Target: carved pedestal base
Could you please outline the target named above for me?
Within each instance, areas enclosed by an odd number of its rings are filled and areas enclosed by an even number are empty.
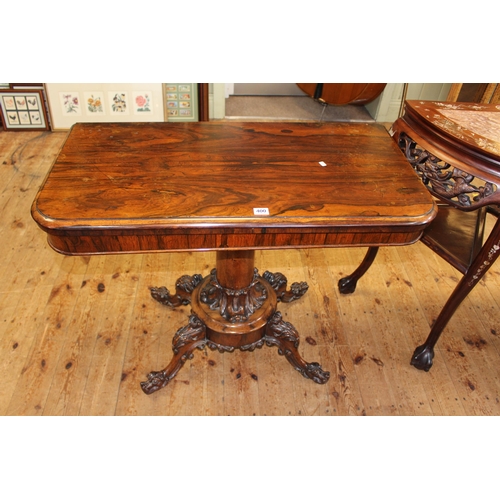
[[[279,355],[284,355],[291,365],[305,377],[321,384],[328,382],[330,373],[324,371],[318,363],[306,363],[298,353],[299,335],[296,329],[289,323],[283,320],[280,312],[276,311],[277,301],[290,302],[299,298],[306,292],[308,287],[306,283],[295,283],[287,290],[287,279],[280,273],[265,272],[262,278],[253,268],[253,274],[247,287],[231,288],[219,283],[215,269],[205,279],[198,275],[181,277],[176,284],[176,292],[173,296],[165,287],[151,288],[152,297],[161,303],[173,307],[191,303],[192,311],[187,325],[179,329],[174,336],[172,346],[174,355],[167,367],[163,370],[150,372],[146,381],[141,383],[141,388],[146,394],[150,394],[166,386],[177,374],[187,360],[192,359],[194,350],[207,347],[220,352],[231,352],[237,349],[244,351],[251,351],[264,345],[277,347]],[[233,264],[238,262],[239,252],[233,252]],[[247,259],[246,267],[253,259]],[[221,272],[224,277],[228,269]]]

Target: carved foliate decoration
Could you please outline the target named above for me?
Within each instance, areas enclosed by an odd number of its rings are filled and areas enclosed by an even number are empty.
[[[405,133],[400,133],[398,144],[408,160],[423,182],[432,193],[458,207],[466,208],[470,207],[496,192],[497,186],[491,183],[475,177],[468,173],[463,171],[440,159],[421,147]],[[482,184],[477,186],[478,182]]]
[[[173,337],[172,346],[174,354],[178,354],[181,349],[182,348],[195,342],[205,340],[206,328],[204,323],[195,315],[191,314],[189,318],[189,324],[180,328]],[[188,359],[192,359],[192,353],[188,358]]]
[[[287,278],[280,272],[273,273],[266,270],[262,277],[272,286],[276,293],[278,301],[289,303],[302,297],[308,291],[308,286],[306,282],[295,282],[291,285],[290,290],[287,290]]]
[[[296,348],[299,346],[299,335],[297,331],[294,326],[290,323],[283,320],[280,312],[275,312],[273,316],[269,319],[267,327],[268,336],[273,336],[274,338],[289,342]],[[281,351],[280,354],[284,354]]]
[[[151,287],[150,289],[152,297],[159,302],[170,307],[176,307],[189,304],[191,301],[191,295],[193,291],[202,280],[202,276],[199,273],[192,276],[184,275],[179,278],[176,283],[176,294],[172,295],[166,287]]]
[[[218,281],[216,275],[216,271],[214,268],[211,272],[210,279],[200,292],[200,300],[212,310],[218,310],[223,318],[232,323],[242,323],[248,320],[251,315],[261,307],[267,298],[267,291],[265,287],[259,280],[259,276],[256,269],[254,272],[254,277],[249,286],[241,289],[231,289],[221,286]]]

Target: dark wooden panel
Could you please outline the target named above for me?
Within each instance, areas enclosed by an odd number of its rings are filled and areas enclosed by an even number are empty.
[[[209,83],[198,83],[198,114],[199,112],[198,121],[203,122],[209,121]]]

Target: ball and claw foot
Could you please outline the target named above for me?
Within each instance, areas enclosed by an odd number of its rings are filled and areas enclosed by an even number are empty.
[[[432,366],[433,362],[434,354],[433,348],[427,345],[423,345],[416,348],[412,356],[410,364],[416,368],[428,372]]]
[[[339,290],[341,294],[348,294],[352,293],[356,290],[356,286],[358,281],[368,270],[374,261],[380,247],[369,247],[367,252],[363,260],[356,270],[348,276],[345,277],[339,280],[338,285]]]
[[[338,285],[339,290],[341,294],[349,294],[353,293],[356,289],[357,282],[358,280],[352,276],[348,276],[339,280]]]

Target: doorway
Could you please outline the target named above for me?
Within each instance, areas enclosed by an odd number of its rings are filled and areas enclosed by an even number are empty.
[[[305,96],[306,94],[294,83],[233,83],[234,88],[231,95],[246,96]]]

